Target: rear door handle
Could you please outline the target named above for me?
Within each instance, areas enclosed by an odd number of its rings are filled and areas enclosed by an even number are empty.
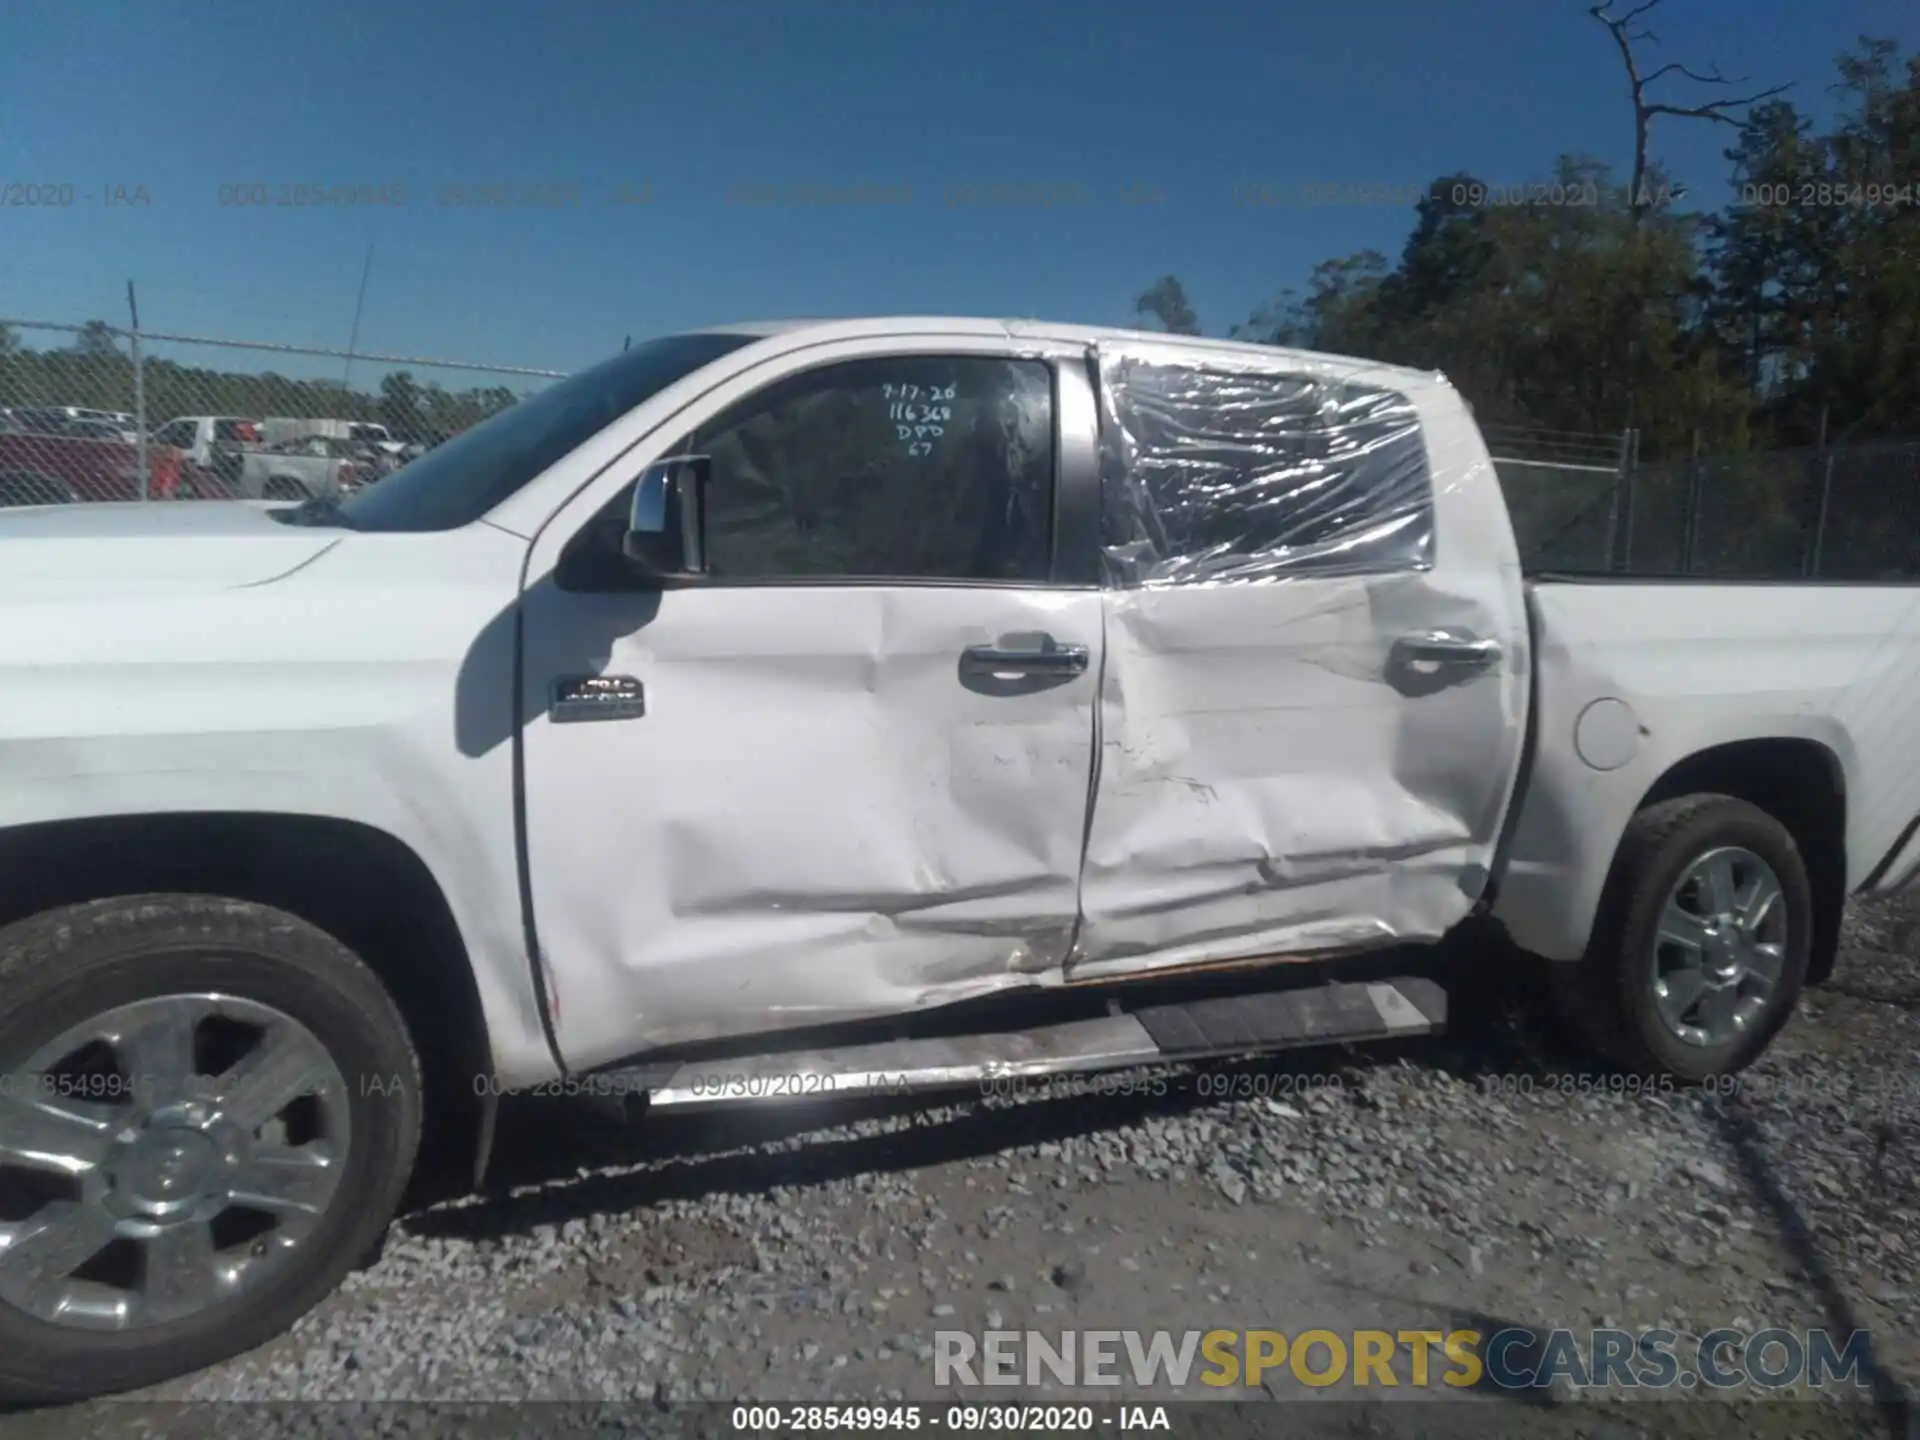
[[[1005,648],[993,645],[973,645],[963,650],[962,665],[966,672],[977,675],[1016,673],[1050,676],[1069,676],[1085,672],[1090,662],[1090,650],[1084,645],[1060,645],[1049,637],[1043,637],[1040,643],[1030,648]]]
[[[1497,641],[1480,637],[1463,630],[1437,629],[1402,637],[1394,646],[1396,658],[1401,662],[1458,668],[1485,669],[1500,659],[1503,649]]]

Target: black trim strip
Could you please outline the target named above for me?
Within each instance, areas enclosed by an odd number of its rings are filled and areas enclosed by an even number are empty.
[[[1616,586],[1770,587],[1911,590],[1920,587],[1920,576],[1886,579],[1861,580],[1791,576],[1787,577],[1748,577],[1649,573],[1571,572],[1548,570],[1525,570],[1524,579],[1545,584]]]
[[[1528,671],[1525,680],[1527,695],[1527,711],[1516,775],[1500,833],[1497,837],[1490,861],[1487,882],[1474,908],[1479,913],[1489,913],[1498,903],[1501,889],[1511,861],[1512,852],[1537,760],[1540,723],[1540,627],[1531,587],[1523,585],[1521,599],[1526,632]]]
[[[1901,854],[1920,830],[1920,815],[1916,815],[1901,831],[1890,849],[1856,889],[1856,894],[1865,894],[1878,887]]]
[[[523,932],[538,1014],[551,1058],[561,1076],[570,1073],[560,1046],[548,990],[546,969],[540,949],[533,900],[527,803],[525,733],[530,720],[525,687],[525,565],[524,561],[520,593],[514,600],[513,676],[515,723],[512,744],[512,811]]]
[[[1100,584],[1101,503],[1099,461],[1101,439],[1098,393],[1086,356],[1054,359],[1056,434],[1054,566],[1051,583],[1061,589],[1097,588]]]

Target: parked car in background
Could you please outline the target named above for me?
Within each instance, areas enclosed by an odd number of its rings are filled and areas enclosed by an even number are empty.
[[[18,407],[5,412],[9,427],[27,433],[74,435],[92,438],[125,438],[131,441],[137,438],[137,432],[129,430],[123,437],[121,428],[106,412],[88,411],[73,407]]]
[[[269,417],[258,423],[262,439],[268,447],[289,447],[311,438],[322,438],[351,446],[357,458],[362,456],[374,469],[374,478],[391,472],[406,462],[408,446],[394,438],[389,428],[380,423],[331,418]]]
[[[0,430],[0,507],[140,499],[139,446],[110,421],[74,418],[67,407],[10,409]],[[174,448],[153,441],[148,448],[147,496],[169,499],[178,493],[184,456]]]
[[[238,493],[242,455],[262,443],[261,421],[231,416],[185,416],[171,420],[154,431],[154,440],[184,452],[185,460],[180,484],[187,494],[204,498],[217,498]]]
[[[447,442],[452,437],[451,433],[439,430],[425,430],[416,434],[411,440],[399,446],[399,459],[402,464],[409,462]]]
[[[236,487],[237,498],[295,500],[348,493],[386,474],[379,456],[352,441],[313,434],[299,440],[243,452]]]
[[[40,407],[39,414],[62,417],[68,422],[100,426],[111,432],[111,438],[119,438],[135,444],[140,436],[134,415],[126,412],[75,406]]]
[[[330,418],[268,417],[258,422],[263,442],[270,444],[282,444],[315,436],[347,441],[365,445],[394,444],[394,437],[386,426],[379,423]]]

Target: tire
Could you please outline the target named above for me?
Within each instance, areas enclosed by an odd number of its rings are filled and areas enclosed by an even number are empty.
[[[74,1187],[94,1187],[60,1213],[65,1256],[84,1253],[103,1223],[116,1237],[83,1263],[51,1265],[44,1275],[0,1262],[0,1402],[68,1401],[153,1384],[241,1353],[275,1337],[327,1296],[384,1234],[405,1187],[421,1134],[421,1080],[417,1058],[400,1014],[374,972],[333,938],[293,915],[256,904],[204,896],[140,895],[66,906],[0,931],[0,1166],[17,1163],[23,1124],[50,1104],[110,1106],[114,1116],[150,1114],[146,1129],[119,1131]],[[156,1239],[122,1239],[130,1226],[198,1239],[202,1225],[217,1256],[177,1246],[195,1262],[157,1274],[203,1277],[207,1288],[153,1281]],[[47,1059],[75,1033],[110,1035],[111,1070],[93,1049],[90,1070]],[[0,1225],[44,1223],[23,1215],[18,1164],[0,1182]],[[85,1305],[124,1307],[120,1327],[90,1328],[71,1319]],[[126,1072],[144,1054],[193,1057],[185,1065],[154,1064],[144,1081]],[[185,1050],[138,1049],[142,1035],[192,1036]],[[251,1186],[273,1201],[264,1211],[228,1200],[235,1186]],[[179,1092],[168,1075],[207,1100],[151,1109]],[[257,1224],[266,1213],[272,1228],[232,1240],[235,1223]],[[315,1073],[323,1077],[312,1095],[297,1094]],[[112,1298],[132,1275],[133,1299]],[[270,1053],[277,1064],[247,1070]],[[153,1218],[169,1204],[182,1213]]]
[[[312,497],[308,489],[300,480],[284,476],[274,476],[267,479],[263,485],[262,498],[270,500],[285,501],[304,501]]]
[[[1691,1084],[1742,1070],[1762,1053],[1792,1013],[1805,982],[1811,946],[1813,895],[1804,860],[1791,834],[1777,819],[1746,801],[1724,795],[1696,794],[1648,807],[1628,825],[1602,896],[1588,948],[1580,962],[1553,964],[1553,996],[1562,1019],[1593,1049],[1626,1071]],[[1654,976],[1676,953],[1683,963],[1690,951],[1659,940],[1676,890],[1714,854],[1735,858],[1736,875],[1755,875],[1754,858],[1772,872],[1780,894],[1769,910],[1768,934],[1777,936],[1778,970],[1770,989],[1752,997],[1753,1013],[1718,1040],[1711,1026],[1688,1026],[1695,1038],[1685,1038],[1662,1014],[1662,992]]]

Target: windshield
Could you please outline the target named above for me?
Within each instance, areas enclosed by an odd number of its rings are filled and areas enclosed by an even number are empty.
[[[328,520],[362,531],[419,532],[452,529],[472,523],[629,410],[688,374],[758,338],[750,335],[685,334],[645,342],[515,404],[417,458],[381,481],[335,506]]]

